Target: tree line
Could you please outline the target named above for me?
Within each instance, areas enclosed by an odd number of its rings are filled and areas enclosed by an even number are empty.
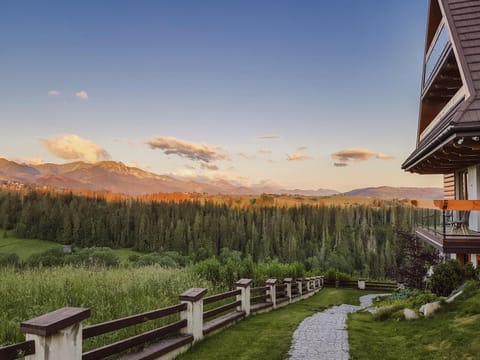
[[[397,230],[411,231],[413,227],[414,209],[399,202],[382,203],[378,207],[355,205],[330,207],[305,205],[294,207],[252,206],[248,208],[240,208],[206,202],[186,201],[177,203],[167,202],[148,202],[130,199],[109,202],[102,198],[83,197],[72,194],[43,193],[36,191],[23,193],[12,191],[0,191],[0,227],[6,230],[13,230],[16,236],[22,238],[34,238],[83,247],[133,248],[145,252],[158,252],[175,251],[196,261],[219,255],[224,248],[238,251],[244,256],[251,256],[255,262],[277,259],[285,263],[299,261],[308,269],[324,269],[333,268],[343,272],[378,278],[396,276],[401,258]]]

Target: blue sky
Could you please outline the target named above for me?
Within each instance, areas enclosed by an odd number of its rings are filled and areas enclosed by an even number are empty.
[[[331,188],[346,190],[357,187],[383,185],[408,186],[440,186],[440,177],[405,174],[399,166],[415,145],[422,57],[427,7],[427,1],[374,0],[300,1],[193,1],[3,1],[0,5],[0,111],[1,131],[0,156],[25,161],[60,162],[109,159],[139,166],[154,172],[195,178],[226,179],[248,184],[270,182],[291,188]]]

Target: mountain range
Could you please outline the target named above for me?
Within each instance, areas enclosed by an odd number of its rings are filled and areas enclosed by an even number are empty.
[[[80,161],[63,164],[57,164],[49,163],[36,165],[19,163],[6,159],[0,158],[0,181],[5,182],[11,181],[26,184],[76,190],[106,191],[125,194],[134,196],[155,193],[190,192],[213,194],[244,195],[255,195],[263,193],[311,196],[326,196],[339,195],[390,198],[439,199],[443,198],[443,191],[439,188],[382,187],[357,189],[344,193],[330,189],[303,190],[299,189],[283,189],[279,187],[268,185],[241,186],[224,180],[199,181],[180,179],[173,176],[156,174],[134,167],[128,166],[121,162],[105,161],[90,163]]]

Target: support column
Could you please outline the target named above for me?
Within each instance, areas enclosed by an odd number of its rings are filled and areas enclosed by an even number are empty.
[[[90,309],[66,307],[38,317],[21,323],[21,331],[26,334],[26,341],[33,340],[35,343],[35,354],[25,357],[29,360],[62,360],[66,359],[81,360],[82,356],[82,326],[81,321],[90,316]]]
[[[286,295],[289,300],[289,303],[293,302],[292,301],[292,278],[286,278],[285,277],[284,282],[286,285]]]
[[[296,280],[298,288],[299,296],[302,297],[304,290],[302,287],[302,280],[301,278],[297,278]]]
[[[267,291],[267,295],[269,295],[271,301],[274,309],[276,308],[276,287],[277,279],[268,279],[266,282],[266,286],[268,287]]]
[[[250,311],[251,303],[250,305],[251,293],[251,289],[252,279],[241,279],[236,282],[237,288],[241,290],[241,294],[237,296],[237,300],[241,300],[241,304],[238,310],[243,311],[244,311],[246,316],[250,316]]]
[[[188,334],[193,336],[193,342],[197,342],[203,338],[203,296],[209,291],[205,288],[192,288],[182,293],[179,297],[180,301],[187,304],[187,309],[181,312],[181,319],[187,319],[187,326],[181,330],[183,333]]]

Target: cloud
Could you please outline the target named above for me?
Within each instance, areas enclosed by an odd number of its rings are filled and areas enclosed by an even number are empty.
[[[395,158],[394,156],[381,153],[377,153],[376,157],[377,159],[386,160],[390,160]]]
[[[259,149],[258,152],[260,154],[265,154],[263,155],[271,154],[272,152],[271,150],[265,149]]]
[[[281,139],[281,136],[279,135],[265,135],[261,136],[257,136],[257,139],[266,140],[274,140]]]
[[[334,162],[334,166],[337,167],[345,167],[349,165],[346,163],[338,162]]]
[[[306,155],[302,153],[290,153],[292,154],[287,154],[287,160],[292,161],[304,160],[308,159],[307,155]]]
[[[395,157],[381,153],[377,153],[367,149],[344,149],[331,154],[332,159],[333,159],[340,163],[347,163],[353,161],[366,161],[374,158],[382,160],[389,160]]]
[[[48,93],[49,96],[58,96],[60,95],[60,91],[56,90],[49,90]]]
[[[238,152],[237,155],[246,159],[251,160],[255,159],[255,156],[246,154],[247,153],[242,152]]]
[[[47,150],[53,154],[63,159],[70,160],[83,160],[89,162],[94,162],[111,159],[111,157],[109,153],[101,147],[86,139],[80,137],[74,134],[68,134],[56,137],[40,139],[40,140]]]
[[[201,161],[208,163],[212,161],[229,159],[228,155],[222,147],[218,146],[212,146],[205,144],[201,144],[180,140],[173,137],[155,137],[145,142],[152,149],[160,149],[167,155],[175,155],[187,158],[194,161]]]
[[[81,99],[86,100],[88,99],[88,95],[86,91],[82,90],[77,92],[76,91],[75,96]]]
[[[307,146],[300,146],[296,148],[296,151],[299,152],[305,151],[307,148]]]
[[[202,169],[207,170],[215,171],[219,170],[218,166],[213,164],[210,164],[202,162],[200,165]]]

